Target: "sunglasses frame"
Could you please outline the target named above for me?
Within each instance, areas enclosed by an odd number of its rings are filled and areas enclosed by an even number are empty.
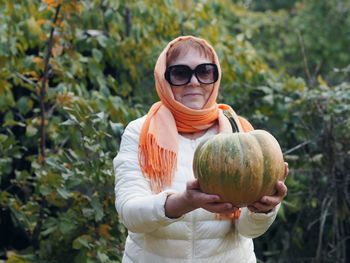
[[[169,83],[170,85],[175,86],[180,86],[187,85],[191,81],[193,74],[197,78],[198,82],[202,84],[211,84],[215,83],[218,79],[218,74],[219,76],[217,64],[213,63],[203,63],[198,65],[193,69],[191,69],[188,65],[180,64],[169,66],[166,70],[164,74],[165,78]],[[186,83],[180,84],[174,84],[171,82],[170,75],[172,68],[178,67],[179,66],[180,66],[188,68],[191,73],[191,75]],[[201,81],[197,75],[197,74],[196,70],[201,66],[205,66],[203,65],[208,65],[213,66],[214,70],[214,81],[209,83],[205,83]]]

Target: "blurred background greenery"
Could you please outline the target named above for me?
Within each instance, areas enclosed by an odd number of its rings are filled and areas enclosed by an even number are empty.
[[[269,0],[219,0],[215,1],[197,0],[132,0],[70,0],[1,0],[0,6],[0,262],[20,263],[35,262],[120,262],[127,230],[119,223],[114,204],[112,159],[117,154],[122,131],[129,121],[144,114],[157,99],[153,83],[153,68],[158,55],[168,41],[180,35],[195,35],[205,38],[215,47],[222,65],[223,76],[219,102],[230,104],[239,114],[248,118],[256,128],[269,130],[279,141],[291,169],[286,184],[290,190],[275,222],[268,232],[254,241],[259,262],[350,262],[349,248],[350,228],[349,212],[350,148],[350,2],[346,0]]]

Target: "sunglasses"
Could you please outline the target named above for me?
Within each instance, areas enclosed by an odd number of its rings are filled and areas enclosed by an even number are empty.
[[[218,69],[216,64],[210,63],[204,63],[196,66],[196,67],[193,71],[188,65],[175,65],[169,66],[166,70],[165,74],[165,78],[169,83],[170,85],[175,86],[180,86],[188,84],[190,82],[193,75],[194,74],[198,81],[203,84],[212,84],[218,80]]]

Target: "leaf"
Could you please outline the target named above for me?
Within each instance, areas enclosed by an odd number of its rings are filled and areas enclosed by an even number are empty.
[[[93,56],[97,62],[101,62],[103,58],[103,54],[100,50],[96,49],[94,49],[92,50]]]
[[[41,235],[46,236],[50,235],[52,233],[57,230],[57,226],[51,226],[53,227],[49,227],[45,230],[41,232]]]
[[[69,107],[72,103],[74,99],[74,97],[73,93],[66,92],[62,94],[57,94],[56,100],[59,105]]]
[[[102,35],[98,35],[97,38],[98,42],[101,46],[102,48],[106,48],[107,46],[108,38],[106,36]]]
[[[60,218],[59,224],[59,228],[62,233],[62,234],[67,235],[72,232],[76,227],[75,219],[74,221],[73,218],[66,217],[65,218],[63,214]]]
[[[99,235],[103,237],[104,238],[108,239],[110,237],[109,232],[109,230],[112,228],[107,224],[101,224],[98,229],[98,231]]]
[[[56,43],[52,48],[52,52],[51,50],[53,57],[58,57],[62,55],[64,49],[62,45]]]
[[[91,206],[92,206],[94,210],[95,218],[96,222],[99,222],[103,217],[104,216],[103,207],[100,201],[98,196],[96,195],[95,194],[92,198],[91,202]]]
[[[287,219],[284,206],[282,202],[282,204],[278,212],[278,216],[285,222],[287,222]]]
[[[39,188],[40,193],[44,196],[49,195],[52,191],[53,190],[49,187],[45,185],[40,185]]]
[[[15,126],[26,127],[26,124],[25,123],[13,120],[8,120],[4,122],[3,127],[10,127]]]
[[[78,237],[73,241],[72,246],[75,249],[80,250],[81,248],[85,248],[90,249],[91,247],[92,246],[88,243],[91,242],[93,240],[91,236],[86,234]]]
[[[97,37],[98,36],[103,35],[103,31],[100,30],[90,29],[86,31],[87,34],[93,37]]]
[[[1,143],[5,142],[8,138],[8,136],[4,134],[1,134],[0,132],[0,143]]]
[[[63,0],[41,0],[48,5],[50,7],[56,8],[59,4],[61,4]]]
[[[33,101],[31,100],[27,97],[23,96],[17,101],[16,105],[19,110],[21,114],[25,115],[26,114],[32,109],[33,105]]]
[[[27,260],[22,258],[21,255],[17,255],[16,252],[12,251],[7,251],[6,254],[6,259],[7,257],[6,263],[29,263],[31,262]]]
[[[328,87],[328,85],[324,79],[323,79],[321,75],[318,75],[317,78],[317,80],[320,86],[323,86]]]
[[[94,215],[95,214],[95,210],[90,208],[82,208],[82,212],[85,217],[90,217]]]
[[[60,188],[58,189],[57,190],[57,191],[62,198],[67,200],[68,199],[69,199],[71,195],[66,189]]]
[[[111,121],[109,123],[115,135],[121,135],[123,133],[124,129],[124,125],[121,123],[115,123]]]
[[[76,121],[71,120],[73,119],[69,119],[65,121],[59,124],[63,126],[68,126],[77,125]]]
[[[99,251],[98,250],[97,257],[98,258],[100,262],[105,263],[103,262],[108,262],[108,263],[110,262],[109,258],[106,254]]]
[[[30,33],[35,35],[38,36],[40,34],[41,30],[41,28],[39,24],[36,20],[35,17],[31,16],[26,22]]]

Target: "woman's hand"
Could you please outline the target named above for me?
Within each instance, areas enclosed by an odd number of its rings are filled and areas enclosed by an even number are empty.
[[[194,180],[187,183],[187,187],[185,193],[185,200],[187,200],[188,204],[192,206],[196,209],[197,208],[202,208],[210,212],[217,213],[231,213],[237,210],[238,208],[233,206],[231,203],[225,203],[220,201],[220,197],[218,195],[214,195],[203,193],[200,188],[200,186],[198,180]]]
[[[274,195],[268,196],[264,196],[258,201],[248,206],[248,209],[253,212],[258,213],[267,213],[274,209],[274,207],[281,203],[287,194],[288,188],[287,190],[287,186],[284,183],[284,181],[278,181],[276,184],[276,192]],[[288,163],[285,163],[285,179],[287,176],[289,171],[288,167]]]
[[[198,208],[202,208],[210,212],[216,213],[229,214],[236,211],[238,208],[229,203],[220,202],[220,197],[216,195],[212,195],[204,193],[201,191],[199,183],[197,179],[192,181],[187,182],[186,189],[183,193],[176,193],[168,196],[165,205],[165,213],[167,217],[172,218],[177,218],[185,214]]]
[[[186,189],[183,193],[176,193],[168,196],[165,205],[165,213],[168,218],[177,218],[185,214],[198,208],[202,208],[213,213],[230,214],[240,209],[229,203],[224,203],[220,201],[220,197],[217,195],[212,195],[204,193],[201,191],[198,179],[187,182]],[[253,212],[260,213],[267,213],[269,212],[282,201],[287,194],[287,188],[283,181],[278,181],[276,184],[276,194],[269,196],[264,196],[258,201],[248,206],[248,209]],[[285,178],[288,174],[288,163],[285,163]]]

